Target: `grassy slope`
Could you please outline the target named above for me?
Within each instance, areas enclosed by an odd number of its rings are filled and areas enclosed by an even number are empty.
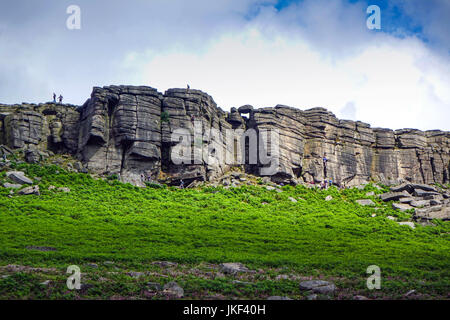
[[[385,218],[390,215],[406,220],[409,214],[393,211],[389,205],[381,204],[377,198],[364,196],[369,191],[381,192],[370,185],[364,189],[316,191],[301,187],[284,187],[282,194],[259,187],[243,187],[229,190],[208,188],[192,190],[138,188],[113,181],[94,180],[88,175],[69,173],[59,168],[22,165],[17,168],[23,170],[31,177],[40,177],[41,196],[23,196],[5,197],[10,191],[0,187],[0,265],[14,264],[63,268],[69,265],[112,260],[119,262],[123,268],[137,270],[154,260],[167,260],[195,266],[201,263],[241,262],[255,269],[278,270],[283,267],[297,274],[352,279],[353,283],[341,283],[341,287],[351,286],[364,292],[366,269],[369,265],[378,265],[382,271],[384,293],[391,296],[405,288],[413,287],[433,296],[446,297],[449,290],[450,250],[450,223],[437,222],[436,228],[419,226],[414,230]],[[371,198],[382,210],[359,206],[353,201],[361,198]],[[54,246],[58,251],[44,252],[25,249],[29,246]],[[291,283],[286,283],[287,290],[270,290],[266,293],[281,293],[299,294]],[[69,187],[71,192],[48,191],[49,185]],[[0,297],[18,297],[2,287],[0,279]],[[187,286],[200,280],[195,278],[180,280]],[[331,193],[334,200],[327,202],[323,199]],[[244,289],[243,297],[253,297],[251,289],[247,294]],[[212,280],[211,284],[201,284],[200,288],[211,285],[220,280]],[[288,197],[299,199],[297,203],[289,202]],[[5,173],[0,173],[0,180],[4,178]],[[23,282],[20,278],[13,281]]]

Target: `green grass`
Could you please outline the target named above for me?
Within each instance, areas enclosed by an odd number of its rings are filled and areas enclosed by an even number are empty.
[[[340,191],[334,188],[325,191],[313,190],[300,186],[285,186],[281,194],[256,185],[227,189],[219,188],[186,189],[166,188],[139,188],[113,180],[95,180],[88,175],[71,173],[55,166],[23,165],[15,166],[31,177],[40,177],[41,196],[15,196],[8,198],[9,190],[0,187],[0,265],[15,264],[31,266],[64,268],[69,265],[112,260],[122,264],[124,269],[142,270],[150,261],[169,260],[192,266],[201,263],[241,262],[254,269],[272,270],[283,267],[299,274],[349,279],[340,286],[363,290],[368,265],[377,265],[381,268],[385,293],[391,295],[413,285],[426,293],[443,297],[450,291],[450,226],[448,222],[435,221],[436,226],[416,226],[415,230],[387,219],[387,215],[396,216],[399,221],[410,219],[410,214],[395,211],[376,197],[364,196],[369,191],[382,192],[369,184],[364,190],[350,189]],[[233,290],[225,280],[194,280],[184,280],[186,286],[206,290],[211,286],[226,294]],[[0,280],[0,297],[11,298],[8,285],[23,278]],[[369,197],[376,203],[379,210],[357,205],[354,200]],[[278,289],[262,280],[254,285],[263,287],[260,292],[276,293]],[[53,246],[57,251],[43,252],[25,249],[29,246]],[[14,296],[30,296],[35,287],[21,288]],[[70,193],[47,189],[50,185],[71,188]],[[334,196],[332,201],[323,201],[328,194]],[[289,196],[298,199],[297,204],[289,201]],[[5,172],[0,174],[0,180],[6,181]],[[249,296],[245,289],[242,296]],[[106,294],[95,292],[93,296]]]

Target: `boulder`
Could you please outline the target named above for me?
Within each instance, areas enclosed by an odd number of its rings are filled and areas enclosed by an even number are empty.
[[[410,202],[410,205],[413,207],[417,207],[415,208],[421,207],[425,207],[430,206],[430,201],[428,200],[414,200]]]
[[[324,294],[328,294],[333,293],[336,289],[335,285],[332,283],[327,281],[319,280],[312,280],[308,281],[305,281],[300,283],[299,288],[300,286],[300,290],[311,290],[315,293]]]
[[[399,202],[402,203],[409,204],[413,201],[416,200],[412,197],[405,197],[407,198],[403,198],[399,199]]]
[[[401,192],[405,191],[409,193],[413,193],[414,189],[409,183],[405,183],[400,185],[392,187],[389,189],[393,192]]]
[[[380,196],[381,200],[386,201],[384,202],[391,201],[397,201],[402,198],[409,197],[410,197],[410,194],[408,192],[404,191],[402,192],[391,192],[383,194]]]
[[[359,199],[361,200],[356,200],[357,203],[363,206],[374,206],[375,204],[372,200],[368,199]]]
[[[27,150],[25,153],[25,158],[26,162],[33,164],[39,163],[43,157],[43,153],[40,152],[36,150]]]
[[[413,209],[413,207],[407,204],[397,203],[393,203],[392,205],[393,209],[403,211],[401,212]]]
[[[399,225],[405,225],[411,227],[413,229],[415,229],[415,224],[412,222],[398,222]]]
[[[219,265],[221,272],[225,273],[226,274],[233,274],[249,272],[249,269],[242,264],[240,263],[223,263]]]
[[[29,186],[31,187],[27,187],[19,191],[18,192],[19,195],[40,195],[40,193],[39,186]]]
[[[20,184],[16,184],[4,183],[3,186],[4,188],[19,189],[23,186]]]
[[[246,114],[248,113],[252,113],[254,109],[253,106],[249,105],[246,105],[242,106],[238,108],[238,112],[242,114],[242,113]]]
[[[163,292],[168,295],[173,296],[176,298],[183,298],[184,294],[184,290],[175,282],[170,282],[166,284],[165,284],[163,288]]]
[[[414,189],[414,195],[418,197],[423,197],[430,196],[439,195],[439,193],[432,191],[427,191],[420,189]]]
[[[416,209],[415,211],[414,218],[418,220],[429,220],[438,219],[446,221],[450,220],[450,207],[436,206],[427,208],[420,209]]]
[[[410,185],[414,190],[419,189],[424,191],[435,192],[437,193],[439,191],[434,186],[423,184],[411,183]]]
[[[26,177],[24,172],[18,171],[9,171],[11,172],[7,172],[6,176],[11,180],[17,183],[22,185],[27,184],[33,184],[33,181],[27,177]]]

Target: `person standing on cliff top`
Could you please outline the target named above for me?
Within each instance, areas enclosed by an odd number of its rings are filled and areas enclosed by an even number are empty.
[[[63,98],[63,97],[61,94],[58,99],[59,99],[59,104],[62,104]]]
[[[56,93],[53,93],[53,103],[56,103]]]

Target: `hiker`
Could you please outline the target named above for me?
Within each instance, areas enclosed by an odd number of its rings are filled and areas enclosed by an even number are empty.
[[[53,103],[56,103],[56,93],[53,93]]]
[[[184,189],[184,182],[182,179],[180,182],[180,186],[179,187],[180,189]]]
[[[187,91],[189,91],[190,87],[189,83],[188,85],[187,83]]]
[[[63,98],[63,97],[61,94],[59,97],[59,103],[62,104]]]

